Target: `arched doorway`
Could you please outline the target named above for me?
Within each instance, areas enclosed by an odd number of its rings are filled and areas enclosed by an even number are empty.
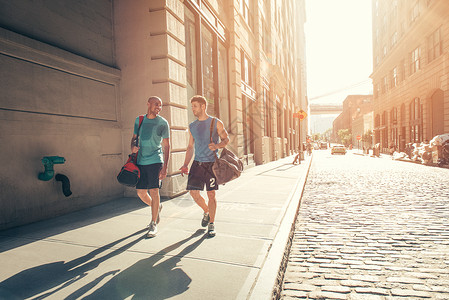
[[[432,137],[439,135],[444,133],[444,93],[442,90],[438,90],[432,95],[431,100],[432,122]]]

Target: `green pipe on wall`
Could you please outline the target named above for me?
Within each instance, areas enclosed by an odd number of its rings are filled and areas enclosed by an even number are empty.
[[[41,161],[45,168],[44,172],[39,173],[38,178],[40,180],[44,181],[48,181],[52,179],[55,173],[53,167],[54,164],[63,164],[65,163],[65,159],[64,157],[56,156],[44,156]]]

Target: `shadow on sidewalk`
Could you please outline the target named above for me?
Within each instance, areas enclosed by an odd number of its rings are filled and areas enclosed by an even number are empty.
[[[87,275],[87,272],[95,268],[101,263],[125,251],[144,238],[146,235],[141,235],[136,239],[117,249],[103,256],[89,261],[99,254],[128,239],[146,232],[146,229],[143,229],[95,250],[79,258],[66,262],[60,261],[37,266],[23,271],[1,282],[0,283],[0,299],[25,299],[39,294],[54,288],[62,284],[64,284],[55,290],[33,299],[42,299],[49,296],[57,291],[69,286]],[[112,275],[120,270],[116,270],[104,275]]]
[[[192,279],[177,265],[183,257],[195,250],[207,237],[204,229],[199,229],[190,236],[162,250],[148,258],[140,260],[111,279],[108,282],[93,293],[82,299],[127,299],[131,297],[134,299],[166,299],[183,293],[188,290]],[[177,255],[164,260],[166,254],[174,250],[195,237],[202,235],[202,237],[186,247]],[[85,286],[69,296],[65,299],[77,299],[87,292],[91,287]]]
[[[43,299],[70,286],[86,276],[101,263],[122,253],[146,237],[143,233],[147,230],[143,229],[95,250],[83,256],[68,262],[59,261],[38,266],[25,270],[5,280],[0,283],[0,299],[25,299],[33,297],[32,299]],[[176,249],[193,238],[201,235],[205,230],[199,230],[189,237],[169,246],[148,258],[140,261],[128,268],[113,278],[87,298],[94,299],[123,299],[131,295],[136,295],[146,298],[149,294],[151,299],[164,299],[183,292],[188,289],[191,279],[181,269],[176,267],[181,258],[199,246],[207,235],[205,235],[184,249],[178,254],[156,265],[159,260],[163,259],[164,255]],[[113,276],[121,270],[117,269],[107,272],[75,291],[64,299],[78,299],[91,290],[106,277]],[[92,260],[96,256],[110,249],[115,245],[136,236],[137,238],[105,255]]]
[[[124,214],[147,207],[144,203],[137,198],[122,198],[114,200],[92,207],[73,212],[60,216],[26,225],[0,231],[0,252],[6,251],[40,240],[72,230],[96,223]]]

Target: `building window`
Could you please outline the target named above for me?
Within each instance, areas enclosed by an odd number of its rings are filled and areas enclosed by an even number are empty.
[[[264,121],[264,135],[270,137],[272,136],[271,129],[271,122],[272,118],[271,113],[271,102],[269,98],[269,91],[264,86],[263,91],[263,107],[264,113],[263,111]]]
[[[277,117],[277,137],[280,138],[282,137],[282,123],[283,111],[281,106],[281,102],[279,101],[277,101],[276,109],[277,113],[276,115]]]
[[[243,94],[242,97],[242,115],[243,135],[244,139],[243,142],[244,154],[247,155],[251,153],[254,153],[255,149],[254,143],[255,139],[254,126],[254,111],[255,101]]]
[[[270,50],[271,45],[270,32],[268,24],[265,19],[262,18],[262,29],[263,27],[262,36],[262,45],[264,53],[269,57],[271,56],[271,48]]]
[[[398,80],[402,81],[405,80],[405,62],[406,61],[402,60],[399,66],[399,69]]]
[[[396,31],[392,36],[391,39],[391,48],[392,48],[396,45],[397,41],[397,40],[398,35]]]
[[[220,118],[224,123],[228,130],[230,125],[229,104],[228,58],[224,33],[225,29],[217,17],[199,0],[194,2],[188,0],[183,2],[185,3],[184,15],[185,19],[185,36],[187,97],[191,98],[194,95],[200,94],[204,96],[208,103],[208,114]],[[196,119],[188,108],[188,121],[191,122]]]
[[[243,18],[247,24],[250,28],[252,31],[254,28],[252,10],[250,4],[250,0],[241,0],[240,3],[241,4],[240,6],[241,14]]]
[[[241,77],[242,81],[246,83],[249,87],[254,88],[255,88],[255,67],[252,63],[247,55],[242,50],[241,53]]]
[[[386,76],[382,78],[382,82],[381,91],[382,94],[386,93],[387,89],[387,78]]]
[[[376,98],[380,95],[381,91],[381,88],[379,83],[377,83],[376,86],[376,91],[375,89],[376,94],[375,96]]]
[[[219,89],[219,108],[220,118],[223,122],[226,128],[230,129],[230,121],[229,114],[230,116],[229,101],[228,76],[227,50],[223,44],[219,42],[218,49],[218,73],[219,79],[218,77]]]
[[[400,36],[402,37],[404,35],[405,31],[405,21],[402,21],[400,27]]]
[[[406,122],[406,110],[404,102],[401,106],[400,113],[400,117],[401,125],[404,126],[405,126]],[[405,134],[404,137],[405,139]]]
[[[441,30],[441,28],[438,28],[433,34],[428,37],[428,61],[430,62],[441,55],[442,51]]]
[[[390,114],[391,114],[390,118],[391,122],[391,124],[396,125],[398,120],[396,119],[398,119],[398,115],[397,108],[395,107],[391,110]]]
[[[242,81],[250,85],[250,71],[251,73],[250,63],[248,58],[242,50],[241,55],[241,59],[242,63],[241,67],[242,67],[241,71],[241,75]]]
[[[215,98],[214,75],[213,52],[213,34],[202,24],[202,37],[201,41],[202,45],[202,61],[203,83],[203,95],[206,99],[208,103],[208,114],[213,116],[217,116],[215,108]]]
[[[413,142],[421,142],[422,136],[422,107],[421,102],[419,98],[414,98],[411,102],[409,106],[410,112],[410,117],[409,115],[410,123],[410,141]]]
[[[378,113],[375,117],[374,125],[377,130],[380,126],[381,125],[380,120],[380,116]]]
[[[195,23],[195,16],[190,10],[186,8],[185,10],[185,37],[186,45],[185,43],[186,55],[186,63],[187,95],[188,99],[189,99],[198,93],[197,88],[197,55],[196,46]],[[193,114],[192,110],[188,108],[188,119],[189,123],[193,122],[196,118]]]
[[[398,83],[397,74],[397,67],[393,68],[393,69],[391,73],[391,86],[392,88],[396,87]]]
[[[419,47],[418,46],[411,54],[411,58],[410,73],[413,74],[418,70],[420,69],[420,52],[421,52]]]
[[[412,8],[410,12],[410,23],[413,23],[419,16],[419,2],[417,1]]]

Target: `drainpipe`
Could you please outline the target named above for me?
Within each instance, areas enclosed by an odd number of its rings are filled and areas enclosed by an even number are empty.
[[[62,174],[56,174],[55,179],[57,181],[61,181],[62,183],[62,188],[63,194],[67,197],[69,197],[72,193],[70,189],[70,182],[67,176],[66,176]]]

